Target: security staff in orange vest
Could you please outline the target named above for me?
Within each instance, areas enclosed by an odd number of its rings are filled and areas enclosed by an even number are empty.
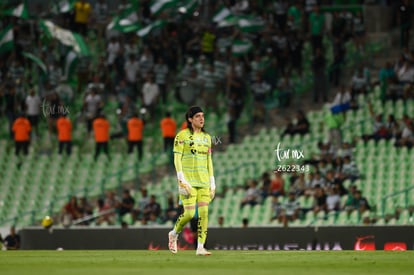
[[[144,124],[143,120],[139,118],[137,114],[136,113],[132,115],[132,117],[127,121],[128,136],[127,141],[128,139],[128,154],[132,153],[135,146],[137,147],[139,160],[141,160],[143,155],[143,134]]]
[[[161,120],[160,125],[164,142],[164,151],[167,152],[168,150],[172,150],[177,127],[176,122],[172,117],[171,119],[171,113],[167,111],[166,116],[166,117]]]
[[[13,122],[12,131],[14,133],[15,149],[15,153],[17,156],[22,149],[25,155],[28,155],[28,150],[30,139],[31,125],[28,119],[22,114]]]
[[[183,130],[187,128],[187,122],[185,121],[183,121],[181,125],[180,129]]]
[[[95,150],[95,161],[97,158],[102,148],[106,154],[109,158],[109,148],[108,148],[110,124],[103,114],[99,114],[93,122],[93,127],[96,145]]]
[[[61,154],[65,146],[66,148],[66,152],[69,156],[71,154],[72,138],[72,124],[70,120],[66,115],[67,114],[62,114],[59,118],[56,123],[57,128],[59,145],[59,149],[58,153]]]

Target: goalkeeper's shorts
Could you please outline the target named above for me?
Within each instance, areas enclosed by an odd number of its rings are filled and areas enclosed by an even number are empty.
[[[210,194],[210,188],[193,187],[191,189],[191,195],[189,196],[180,195],[180,199],[182,202],[183,206],[195,205],[197,201],[197,203],[204,202],[208,203],[211,201]]]

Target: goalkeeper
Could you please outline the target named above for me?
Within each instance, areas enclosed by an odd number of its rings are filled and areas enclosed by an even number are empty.
[[[177,239],[184,226],[191,220],[195,213],[197,202],[198,212],[197,245],[196,255],[206,256],[212,254],[204,248],[207,235],[208,219],[208,206],[210,201],[214,198],[215,192],[215,183],[213,171],[211,148],[211,136],[204,131],[204,113],[200,107],[195,106],[190,108],[186,114],[187,128],[179,132],[176,136],[174,142],[174,164],[176,169],[178,181],[178,187],[180,198],[183,204],[184,211],[179,217],[172,231],[168,233],[169,243],[169,250],[173,253],[177,253]]]

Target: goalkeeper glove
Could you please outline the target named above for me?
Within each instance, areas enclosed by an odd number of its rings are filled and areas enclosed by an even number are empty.
[[[215,180],[214,176],[211,176],[210,179],[210,199],[213,200],[215,196],[215,188],[216,190]]]
[[[181,195],[188,196],[191,194],[191,190],[192,188],[190,184],[186,181],[182,172],[177,172],[178,184],[179,182],[178,186],[179,194]]]

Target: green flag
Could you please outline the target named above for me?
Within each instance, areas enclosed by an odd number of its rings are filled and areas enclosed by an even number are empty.
[[[183,14],[192,14],[196,9],[199,5],[199,4],[198,0],[184,0],[182,4],[178,9],[179,12]]]
[[[166,25],[166,21],[164,20],[158,20],[148,25],[137,32],[137,35],[141,37],[145,37],[146,36],[151,32],[154,30],[164,27]]]
[[[213,18],[213,22],[217,22],[216,23],[220,22],[224,20],[231,15],[231,11],[227,8],[226,7],[222,7],[214,16]]]
[[[177,4],[180,2],[177,0],[153,0],[150,6],[150,8],[151,14],[156,15],[157,15],[161,12],[169,8],[177,6]]]
[[[243,32],[257,32],[263,30],[265,26],[265,24],[264,20],[258,17],[253,17],[249,16],[247,17],[243,17],[238,20],[238,25],[239,29]]]
[[[12,25],[10,25],[0,32],[0,54],[2,54],[13,50],[14,46],[14,36],[13,29]]]
[[[232,46],[231,50],[233,56],[241,56],[251,51],[252,47],[253,47],[251,42],[247,40],[234,40]]]
[[[47,73],[47,68],[43,61],[36,56],[31,53],[27,52],[23,52],[22,55],[27,58],[34,62],[46,75]]]
[[[62,13],[66,13],[72,11],[74,8],[75,1],[73,0],[62,0],[58,2],[55,2],[54,12],[57,14]]]
[[[141,27],[140,23],[138,21],[138,17],[135,8],[131,8],[121,13],[123,14],[114,17],[107,27],[108,30],[117,30],[121,32],[126,33],[136,31],[140,29]]]
[[[29,18],[27,4],[26,0],[23,3],[18,5],[17,7],[5,10],[1,12],[2,15],[6,15],[18,17],[23,19],[27,19]]]
[[[230,15],[218,22],[217,26],[220,28],[223,27],[230,27],[234,26],[240,29],[241,32],[258,32],[264,29],[265,25],[265,22],[260,17],[244,16],[240,16]]]
[[[65,62],[64,73],[64,77],[66,80],[70,79],[71,76],[74,72],[77,59],[77,53],[72,50],[66,55]]]
[[[47,20],[40,21],[41,26],[45,33],[48,37],[57,39],[63,44],[72,47],[75,52],[82,55],[89,55],[89,50],[81,35],[62,28],[58,26],[52,22]]]
[[[230,15],[224,19],[219,21],[217,25],[217,27],[222,28],[226,27],[230,27],[238,25],[239,19],[240,21],[240,16]]]

